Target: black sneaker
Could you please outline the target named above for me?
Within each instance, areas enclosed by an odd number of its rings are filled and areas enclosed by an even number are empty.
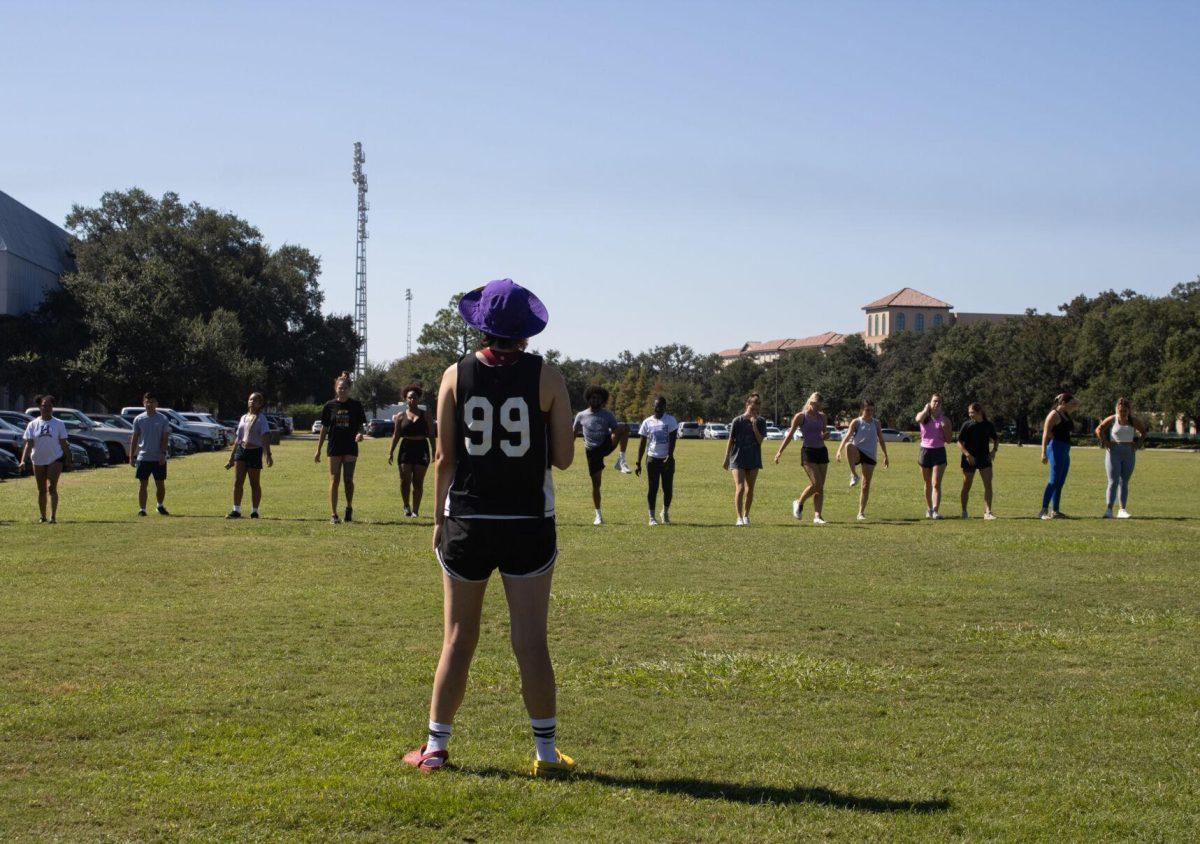
[[[345,510],[344,518],[344,522],[348,523],[352,522],[352,517],[353,511],[352,507],[347,506]]]
[[[39,517],[39,524],[43,524],[47,523],[48,520],[44,517]]]
[[[252,519],[257,519],[260,517],[258,512],[256,511],[252,511],[250,515],[251,520]]]
[[[336,513],[330,516],[330,524],[336,525],[342,523]]]
[[[232,510],[224,517],[227,519],[241,519],[241,513],[236,510]]]
[[[164,516],[168,516],[171,514],[167,510],[163,505],[160,504],[156,506],[156,512],[160,515]]]
[[[145,517],[147,514],[145,510],[141,508],[138,512],[138,516],[141,517]]]
[[[56,524],[56,517],[52,517],[48,520],[50,524]]]

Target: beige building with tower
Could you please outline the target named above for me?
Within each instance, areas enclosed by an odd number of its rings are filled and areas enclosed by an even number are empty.
[[[905,331],[921,332],[955,324],[969,324],[981,322],[999,322],[1018,315],[971,312],[954,312],[951,304],[909,287],[905,287],[863,306],[866,316],[865,330],[859,333],[868,347],[879,352],[886,337]],[[718,353],[725,364],[740,357],[749,357],[761,363],[766,363],[777,359],[786,352],[807,348],[824,350],[844,342],[848,335],[830,331],[823,334],[805,338],[786,338],[762,342],[750,341],[739,347],[724,350]]]

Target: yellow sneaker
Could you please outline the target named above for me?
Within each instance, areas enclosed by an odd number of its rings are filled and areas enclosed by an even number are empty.
[[[563,777],[571,775],[575,771],[576,764],[574,760],[556,749],[557,761],[552,762],[535,759],[531,769],[532,777]]]

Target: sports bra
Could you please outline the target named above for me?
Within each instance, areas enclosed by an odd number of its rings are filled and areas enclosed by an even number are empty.
[[[1071,418],[1061,411],[1057,411],[1060,420],[1052,427],[1052,433],[1054,441],[1070,442],[1070,436],[1074,426]]]
[[[429,428],[427,416],[423,413],[415,420],[411,419],[408,415],[406,411],[402,411],[399,415],[398,427],[401,437],[420,437],[424,438],[429,436]]]
[[[1121,424],[1114,419],[1110,429],[1110,440],[1115,443],[1129,444],[1135,441],[1137,431],[1131,424]]]

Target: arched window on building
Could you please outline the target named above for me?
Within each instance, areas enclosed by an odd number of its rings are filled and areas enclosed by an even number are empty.
[[[933,320],[933,324],[935,328],[941,327],[943,324],[943,315],[939,314],[935,314]]]
[[[896,332],[903,331],[906,329],[906,315],[903,313],[898,313],[895,320]]]
[[[915,317],[915,330],[918,332],[922,332],[925,327],[925,314],[922,312],[918,312]]]

